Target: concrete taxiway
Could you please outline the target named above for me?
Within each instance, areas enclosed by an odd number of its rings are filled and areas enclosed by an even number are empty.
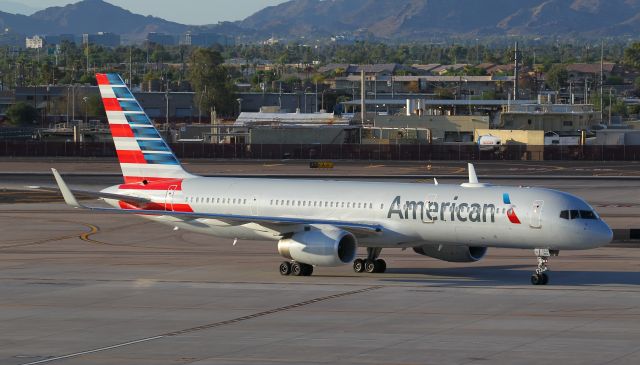
[[[129,216],[91,214],[66,207],[56,195],[32,192],[27,195],[5,190],[0,196],[0,364],[280,364],[284,363],[417,364],[555,363],[570,364],[640,364],[640,250],[632,247],[607,247],[581,252],[564,252],[551,260],[551,286],[535,287],[528,282],[536,260],[530,251],[491,249],[485,259],[475,264],[451,264],[417,255],[411,251],[387,250],[382,253],[390,268],[386,274],[354,274],[350,267],[318,268],[312,277],[281,277],[276,270],[280,260],[274,243],[241,241],[234,247],[231,241],[181,231]],[[640,202],[636,181],[602,180],[549,180],[524,181],[519,183],[558,188],[586,197],[614,228],[631,227],[638,222]],[[15,180],[10,185],[28,182]]]

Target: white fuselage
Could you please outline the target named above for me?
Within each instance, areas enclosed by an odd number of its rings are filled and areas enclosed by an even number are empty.
[[[196,177],[183,180],[179,190],[122,190],[117,185],[104,191],[149,198],[170,210],[174,206],[187,206],[195,212],[264,217],[280,217],[346,221],[357,223],[379,224],[383,228],[380,234],[364,235],[357,242],[362,247],[412,247],[429,243],[489,247],[530,248],[547,248],[557,250],[589,249],[606,244],[611,240],[611,229],[596,215],[590,219],[561,219],[561,212],[568,210],[593,212],[593,208],[581,199],[568,194],[548,189],[475,185],[466,187],[457,185],[430,185],[414,183],[370,182],[245,178],[217,178]],[[229,224],[223,220],[199,218],[191,220],[167,216],[144,216],[151,219],[187,230],[222,237],[256,240],[278,240],[282,238],[282,226],[275,230],[270,226],[257,223]],[[118,201],[107,200],[111,205],[118,206]],[[291,225],[293,230],[300,225]]]

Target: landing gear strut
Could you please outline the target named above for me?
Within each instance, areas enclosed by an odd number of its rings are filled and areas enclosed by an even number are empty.
[[[354,271],[357,273],[367,272],[368,273],[384,273],[386,270],[386,262],[383,260],[378,258],[381,252],[382,248],[373,248],[369,247],[367,250],[367,258],[363,260],[359,258],[354,261],[353,266]]]
[[[288,275],[297,276],[311,276],[313,272],[313,266],[295,261],[290,262],[288,261],[284,261],[279,265],[279,270],[280,274],[284,276]]]
[[[537,258],[538,263],[535,272],[531,277],[531,283],[534,285],[547,285],[549,280],[548,276],[545,272],[549,270],[547,264],[550,256],[559,256],[559,250],[539,249],[535,249],[534,252]]]

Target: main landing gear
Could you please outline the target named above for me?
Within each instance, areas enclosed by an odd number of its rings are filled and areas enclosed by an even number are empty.
[[[381,252],[382,248],[373,248],[369,247],[367,250],[367,258],[363,260],[359,258],[354,261],[353,266],[354,271],[357,273],[367,272],[368,273],[384,273],[386,270],[386,262],[383,260],[378,258]]]
[[[535,249],[534,252],[537,258],[538,264],[535,273],[531,277],[531,283],[534,285],[547,285],[549,280],[548,276],[545,272],[549,270],[547,264],[550,256],[559,256],[559,250],[539,249]]]
[[[313,272],[313,266],[308,264],[302,263],[295,261],[283,261],[279,267],[280,274],[284,276],[288,275],[295,276],[311,276]]]

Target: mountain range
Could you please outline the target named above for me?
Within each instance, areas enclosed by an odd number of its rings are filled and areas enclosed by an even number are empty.
[[[273,36],[283,38],[320,38],[340,34],[346,35],[364,32],[382,40],[425,40],[443,36],[477,37],[506,35],[575,37],[630,36],[640,33],[640,0],[293,0],[263,9],[243,20],[204,26],[190,26],[155,17],[136,14],[102,0],[85,0],[62,7],[50,7],[27,16],[0,11],[0,27],[21,34],[75,34],[103,32],[115,32],[132,41],[142,41],[149,32],[179,34],[188,31],[213,31],[232,36],[242,36],[250,40],[258,40]]]

